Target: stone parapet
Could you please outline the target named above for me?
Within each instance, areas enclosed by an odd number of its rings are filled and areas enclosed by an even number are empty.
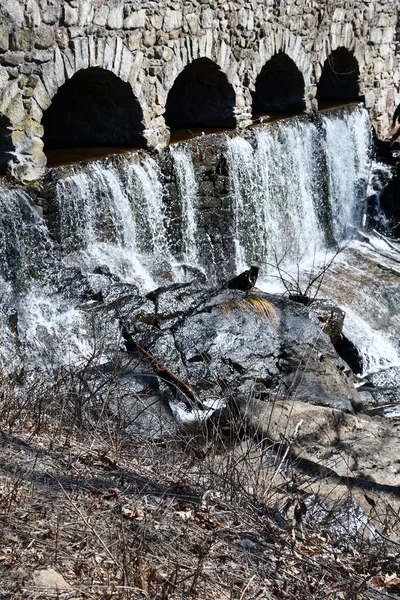
[[[253,93],[262,68],[276,53],[283,52],[293,61],[304,79],[306,111],[318,109],[317,87],[326,61],[334,50],[343,47],[353,54],[359,65],[359,86],[378,136],[387,138],[394,110],[400,102],[400,9],[397,0],[316,0],[312,3],[302,0],[163,1],[139,0],[2,0],[0,10],[0,163],[7,164],[9,172],[20,179],[33,180],[42,173],[46,163],[43,151],[42,117],[60,87],[79,70],[97,66],[110,71],[130,86],[143,114],[142,123],[147,146],[156,148],[168,143],[169,135],[164,118],[168,95],[178,76],[188,64],[199,58],[208,58],[218,66],[232,87],[235,97],[234,116],[239,127],[251,123]]]

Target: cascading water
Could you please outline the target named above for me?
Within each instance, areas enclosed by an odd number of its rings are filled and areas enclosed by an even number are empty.
[[[195,267],[206,273],[209,280],[220,283],[221,262],[228,274],[245,268],[257,255],[265,263],[277,263],[296,270],[306,258],[325,253],[345,236],[349,224],[359,227],[363,211],[371,159],[371,129],[366,109],[358,107],[312,119],[305,117],[287,120],[252,130],[247,138],[237,137],[225,140],[224,160],[220,167],[221,208],[215,208],[205,195],[200,166],[196,162],[192,144],[170,147],[168,176],[154,158],[137,154],[71,168],[56,178],[56,223],[51,234],[26,193],[19,190],[1,190],[0,195],[3,206],[0,236],[2,274],[10,296],[19,292],[19,337],[40,353],[48,352],[51,345],[55,361],[74,362],[91,352],[91,346],[86,340],[87,320],[80,307],[81,299],[66,291],[62,282],[63,272],[80,272],[83,277],[100,278],[106,271],[120,281],[138,286],[144,292],[169,282],[182,280],[193,275],[183,267]],[[168,185],[175,185],[176,205],[171,207]],[[272,290],[270,280],[261,279],[261,284]],[[67,340],[72,347],[67,351]]]
[[[113,165],[92,164],[90,170],[74,173],[60,180],[57,185],[56,193],[60,218],[60,241],[65,251],[74,251],[68,258],[76,264],[82,263],[86,269],[92,269],[97,265],[105,265],[122,280],[140,285],[145,289],[155,288],[155,284],[146,265],[146,259],[169,255],[162,206],[162,188],[154,161],[148,157],[143,164],[133,164],[124,160],[124,169],[117,171]]]
[[[240,137],[228,141],[228,154],[230,169],[235,220],[235,253],[237,269],[241,269],[258,255],[266,262],[290,264],[298,263],[324,249],[333,241],[339,242],[345,238],[348,225],[360,225],[369,172],[371,143],[370,125],[366,111],[360,108],[343,116],[323,116],[318,125],[302,119],[294,119],[257,131],[253,145]]]
[[[29,278],[40,276],[47,266],[49,258],[49,251],[52,245],[47,227],[34,206],[29,196],[23,190],[15,189],[8,189],[0,185],[0,205],[1,215],[0,238],[0,275],[4,280],[14,283],[17,289],[25,288]]]
[[[178,183],[179,194],[182,211],[182,230],[183,252],[184,262],[194,265],[199,264],[199,256],[197,244],[197,221],[196,212],[198,196],[198,187],[193,162],[191,157],[187,150],[179,148],[171,147],[171,154],[174,162],[174,166]]]
[[[329,178],[329,202],[331,213],[331,221],[336,241],[346,236],[346,230],[349,224],[358,226],[361,222],[367,188],[371,167],[371,128],[367,111],[360,108],[352,114],[345,114],[343,118],[337,116],[329,118],[326,115],[322,117],[323,126],[325,131],[327,163]]]

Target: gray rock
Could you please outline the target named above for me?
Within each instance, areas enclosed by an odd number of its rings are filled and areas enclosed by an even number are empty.
[[[124,21],[123,25],[125,29],[145,28],[146,12],[144,9],[132,12]]]
[[[54,44],[55,38],[54,30],[51,26],[43,25],[35,31],[34,38],[35,47],[41,49],[45,49],[50,48]]]
[[[75,25],[78,21],[78,11],[67,4],[65,4],[64,7],[64,25],[68,27]]]
[[[52,588],[56,590],[66,590],[71,588],[70,584],[68,584],[62,576],[52,568],[48,567],[49,568],[34,571],[32,578],[33,578],[33,582],[36,587],[49,589]]]
[[[33,39],[32,31],[29,29],[22,29],[14,32],[11,36],[10,50],[23,50],[25,51],[30,49],[32,45]]]
[[[306,307],[282,298],[259,293],[246,294],[238,291],[219,291],[207,290],[197,284],[193,286],[174,286],[154,292],[147,297],[155,303],[152,325],[160,328],[153,346],[159,360],[195,389],[201,399],[206,400],[212,387],[219,388],[222,396],[241,389],[264,398],[275,397],[289,397],[309,403],[333,407],[348,412],[353,412],[352,402],[356,402],[357,394],[350,379],[345,374],[345,364],[338,356],[328,336],[322,332],[318,320]],[[142,329],[138,336],[146,345],[146,331]]]
[[[123,28],[124,23],[123,12],[123,3],[118,6],[111,6],[108,15],[107,22],[107,26],[112,29],[119,29]]]
[[[265,440],[267,446],[269,440],[278,444],[290,442],[293,456],[297,457],[299,466],[328,477],[335,478],[351,486],[384,488],[396,491],[400,483],[400,474],[397,463],[399,437],[398,429],[387,422],[362,415],[350,415],[327,407],[311,406],[298,401],[266,403],[253,400],[235,398],[234,405],[225,419],[230,419],[233,428],[242,424],[250,435],[261,441]],[[222,409],[227,413],[228,409]]]
[[[9,47],[9,30],[8,28],[4,26],[0,26],[0,52],[8,51]]]

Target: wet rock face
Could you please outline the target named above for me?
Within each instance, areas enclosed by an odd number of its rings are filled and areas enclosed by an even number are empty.
[[[352,405],[357,396],[351,381],[345,374],[347,368],[336,352],[329,338],[323,331],[317,319],[309,309],[289,300],[255,291],[248,294],[232,290],[208,290],[187,286],[183,290],[175,287],[165,291],[157,299],[157,325],[159,329],[155,334],[154,325],[151,330],[152,345],[150,349],[155,357],[194,389],[202,401],[225,399],[236,393],[257,397],[266,400],[272,397],[288,397],[313,404],[328,406],[347,412],[353,412]],[[143,317],[139,328],[131,319],[131,334],[141,345],[149,344],[149,332],[143,324]]]

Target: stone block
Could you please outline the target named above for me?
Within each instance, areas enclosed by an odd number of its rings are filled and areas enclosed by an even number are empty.
[[[128,81],[131,70],[132,69],[133,59],[132,55],[126,47],[123,47],[122,52],[119,73],[120,78],[124,81]]]
[[[78,22],[78,11],[67,4],[65,4],[64,7],[64,24],[65,26],[70,27],[77,24]]]
[[[6,68],[0,66],[0,90],[3,90],[5,87],[9,79],[9,76]]]
[[[143,8],[142,10],[134,11],[124,20],[123,25],[124,29],[136,29],[145,27],[146,19],[146,12]]]
[[[129,78],[129,81],[132,86],[132,88],[135,84],[139,74],[140,69],[141,69],[144,57],[143,53],[141,52],[137,52],[134,58],[133,64],[131,70]]]
[[[30,113],[31,117],[39,123],[40,123],[42,118],[43,112],[38,103],[34,96],[31,100],[31,108]]]
[[[379,57],[375,59],[373,65],[374,69],[374,73],[377,74],[382,73],[385,67],[385,61],[381,58]]]
[[[50,50],[43,50],[35,49],[34,51],[33,49],[31,56],[33,61],[37,63],[43,63],[51,61],[53,57],[53,52]]]
[[[382,43],[385,44],[389,44],[393,42],[395,37],[395,28],[393,27],[387,27],[383,29],[382,36]]]
[[[345,10],[342,8],[336,8],[334,11],[332,19],[332,21],[341,23],[345,22]]]
[[[3,15],[7,18],[7,17],[18,27],[22,27],[24,20],[24,13],[23,8],[20,3],[15,0],[1,0],[1,6]]]
[[[161,30],[157,32],[157,36],[156,41],[158,45],[164,45],[168,44],[170,38],[169,37],[168,33],[165,32]]]
[[[158,31],[159,30],[162,28],[163,20],[162,15],[158,14],[155,14],[150,17],[150,21],[151,25],[154,29]]]
[[[141,43],[143,34],[141,30],[136,30],[128,35],[127,40],[128,49],[132,51],[137,50],[141,47]]]
[[[2,98],[0,105],[0,113],[5,114],[12,124],[22,123],[25,117],[25,111],[23,103],[22,94],[21,90],[19,90],[17,82],[13,82],[6,90]]]
[[[193,35],[197,34],[199,29],[199,18],[197,14],[195,13],[191,13],[186,16],[186,20],[189,30],[189,32]]]
[[[378,44],[382,43],[382,39],[383,35],[382,30],[379,28],[378,28],[375,27],[370,30],[370,41],[374,43],[374,44]]]
[[[50,25],[54,25],[60,20],[61,14],[61,6],[49,6],[46,10],[42,12],[42,20],[44,24]]]
[[[182,25],[182,12],[178,11],[167,8],[165,12],[164,22],[163,27],[164,32],[171,32],[176,29],[180,28]]]
[[[180,36],[181,32],[181,30],[180,29],[176,29],[174,30],[169,32],[169,40],[178,40]]]
[[[24,52],[16,52],[8,51],[0,55],[0,63],[1,65],[10,66],[17,66],[21,64],[24,60],[25,56]]]
[[[89,24],[93,21],[94,11],[93,3],[88,0],[81,0],[79,5],[78,16],[78,21],[81,26],[85,26]]]
[[[121,38],[117,37],[116,40],[115,51],[114,55],[113,72],[115,73],[119,73],[121,65],[122,56],[123,44]]]
[[[96,26],[103,27],[107,24],[108,15],[109,11],[109,7],[106,5],[102,5],[96,9],[95,14],[93,20],[93,22]]]
[[[54,71],[56,78],[58,87],[61,87],[65,83],[66,77],[65,69],[64,64],[63,57],[59,48],[57,46],[54,53]],[[82,65],[82,68],[87,68],[87,61],[86,64]]]
[[[43,82],[46,91],[50,99],[55,95],[58,90],[58,84],[55,72],[54,66],[48,62],[41,66],[41,78]],[[35,94],[36,99],[39,101],[37,95]]]
[[[9,28],[1,25],[0,30],[0,52],[8,51],[9,47]]]
[[[143,45],[146,47],[151,47],[155,45],[156,41],[156,32],[154,31],[144,31],[143,36]]]
[[[165,62],[169,62],[174,57],[174,53],[172,49],[167,46],[162,46],[155,49],[155,58],[161,59]]]
[[[213,24],[214,12],[211,8],[206,8],[202,10],[201,17],[201,27],[205,29],[211,28]]]
[[[34,31],[34,43],[35,47],[41,49],[45,49],[49,48],[54,45],[55,39],[54,30],[51,26],[43,25],[35,30]]]
[[[381,13],[378,18],[376,25],[383,28],[387,27],[391,24],[390,23],[389,15],[385,14],[386,13]]]
[[[10,79],[16,79],[19,77],[20,73],[19,68],[20,70],[20,67],[18,68],[10,66],[6,67],[8,75]],[[1,64],[1,59],[0,62]]]
[[[33,40],[32,29],[19,29],[21,30],[14,31],[11,35],[10,49],[18,51],[22,50],[26,51],[31,49],[32,44]]]
[[[41,12],[39,6],[35,0],[31,0],[26,3],[25,14],[25,20],[27,24],[31,27],[37,27],[41,25]]]
[[[104,51],[104,58],[103,67],[108,70],[112,70],[113,64],[114,64],[115,50],[115,44],[116,46],[115,38],[106,38],[106,41]]]
[[[112,29],[119,29],[123,28],[124,22],[123,8],[123,4],[118,5],[110,7],[107,20],[107,26]]]

